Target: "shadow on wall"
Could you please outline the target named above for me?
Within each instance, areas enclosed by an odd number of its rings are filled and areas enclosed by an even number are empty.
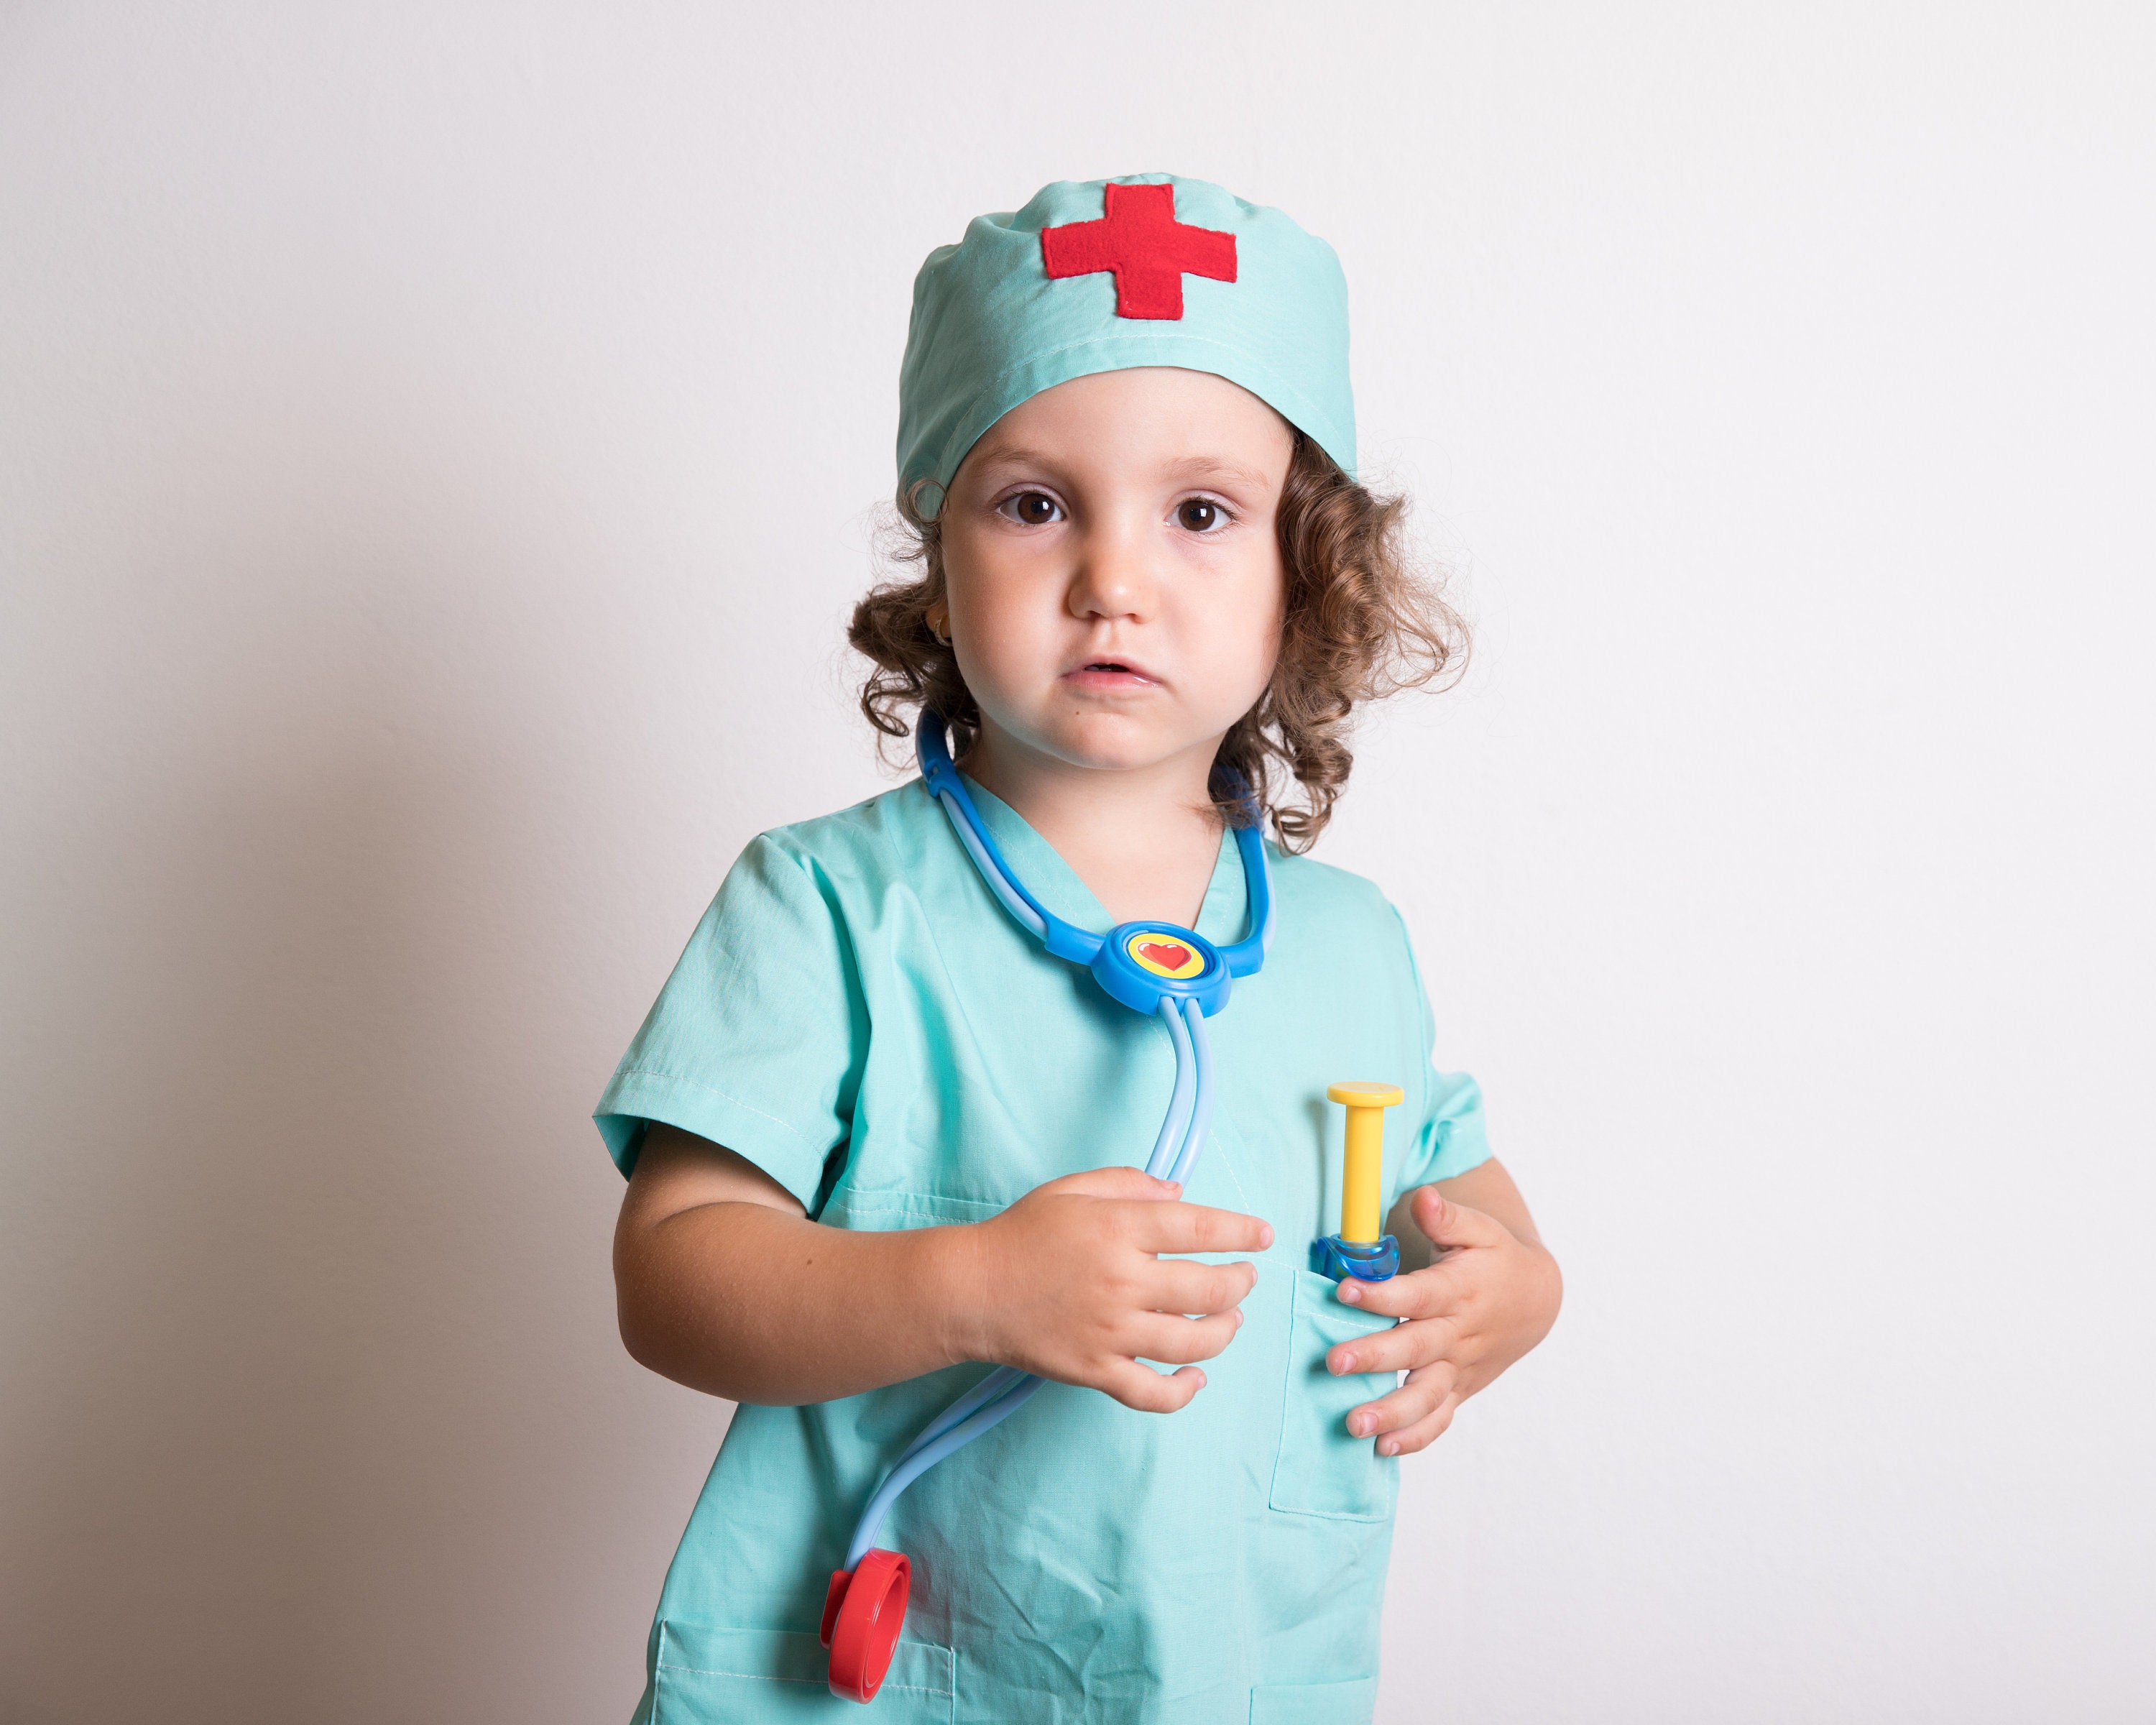
[[[267,738],[248,757],[192,747],[203,776],[162,772],[153,800],[126,795],[33,865],[32,902],[65,907],[24,940],[28,1096],[10,1260],[38,1322],[8,1369],[6,1643],[0,1713],[23,1722],[624,1717],[659,1576],[631,1495],[654,1497],[649,1482],[606,1483],[650,1394],[614,1340],[605,1248],[615,1180],[588,1137],[584,1055],[536,1046],[520,1003],[562,953],[502,906],[516,847],[449,767],[417,772],[367,752],[382,726],[352,725],[331,759]]]

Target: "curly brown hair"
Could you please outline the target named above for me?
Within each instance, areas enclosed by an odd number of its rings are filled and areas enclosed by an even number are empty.
[[[1378,495],[1348,477],[1318,445],[1298,431],[1276,519],[1286,583],[1280,655],[1265,693],[1222,739],[1211,788],[1216,809],[1231,824],[1246,821],[1254,802],[1287,852],[1307,852],[1325,829],[1353,769],[1348,737],[1356,706],[1408,689],[1455,680],[1466,660],[1467,629],[1433,583],[1411,567],[1403,542],[1405,499]],[[854,609],[847,640],[874,665],[860,690],[860,708],[885,742],[909,735],[908,710],[925,706],[951,722],[953,754],[962,757],[978,729],[978,709],[959,671],[952,649],[931,631],[927,614],[945,594],[940,526],[910,497],[901,499],[896,561],[920,570],[880,583]]]

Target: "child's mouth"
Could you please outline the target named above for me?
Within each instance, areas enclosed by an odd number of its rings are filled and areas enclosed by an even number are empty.
[[[1103,659],[1089,662],[1065,674],[1065,680],[1081,687],[1101,690],[1134,688],[1150,685],[1153,680],[1132,662],[1114,659]]]

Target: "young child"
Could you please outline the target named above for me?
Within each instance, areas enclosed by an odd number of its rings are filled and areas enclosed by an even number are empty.
[[[1401,562],[1398,504],[1357,485],[1343,280],[1332,250],[1281,214],[1197,182],[1152,175],[1047,187],[1019,213],[980,218],[920,271],[901,382],[898,495],[919,547],[918,578],[880,587],[858,607],[850,639],[873,662],[861,706],[891,738],[925,711],[924,761],[949,725],[957,774],[758,837],[735,865],[600,1102],[598,1125],[629,1181],[614,1253],[624,1343],[649,1368],[740,1404],[664,1585],[638,1719],[663,1725],[850,1716],[819,1627],[862,1509],[928,1422],[965,1391],[1049,1380],[898,1497],[875,1541],[911,1561],[911,1601],[874,1706],[887,1721],[1357,1722],[1371,1717],[1398,1465],[1550,1327],[1560,1283],[1516,1187],[1489,1153],[1476,1086],[1430,1068],[1430,1011],[1400,917],[1368,882],[1306,859],[1349,775],[1344,728],[1357,702],[1435,675],[1455,647],[1453,619]],[[1329,1084],[1354,1078],[1399,1086],[1385,1158],[1385,1206],[1405,1261],[1393,1281],[1331,1280],[1307,1266],[1339,1199]],[[1118,937],[1147,988],[1235,969],[1225,1004],[1132,1010],[1085,961],[1112,924],[1169,925]],[[1172,1098],[1202,1149],[1183,1188],[1142,1171]]]

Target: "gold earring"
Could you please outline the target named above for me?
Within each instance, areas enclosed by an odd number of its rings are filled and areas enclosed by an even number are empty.
[[[952,639],[946,626],[948,619],[939,619],[932,614],[926,619],[931,633],[940,644],[947,646],[951,644]]]

